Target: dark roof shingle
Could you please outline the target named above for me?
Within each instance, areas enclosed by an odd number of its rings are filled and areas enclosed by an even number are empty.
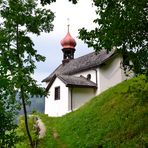
[[[98,54],[94,52],[88,54],[75,59],[71,60],[67,63],[59,65],[59,67],[57,67],[57,69],[46,78],[43,80],[41,81],[44,82],[49,82],[55,74],[56,75],[71,75],[81,71],[84,71],[88,69],[94,68],[100,65],[108,60],[114,53],[115,52],[106,53],[106,51],[102,51]]]
[[[59,76],[54,75],[50,81],[46,89],[47,92],[53,83],[56,77],[58,77],[66,86],[67,87],[74,87],[89,88],[97,88],[97,87],[96,83],[95,83],[91,81],[86,79],[85,77],[81,76],[79,77],[67,75],[57,75]]]
[[[86,87],[92,87],[96,88],[97,87],[95,83],[91,81],[86,79],[85,77],[81,76],[79,77],[67,75],[59,75],[58,78],[65,83],[66,86],[70,87],[71,86]]]

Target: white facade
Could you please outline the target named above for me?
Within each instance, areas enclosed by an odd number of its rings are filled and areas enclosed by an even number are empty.
[[[87,78],[87,75],[90,74],[91,76],[91,81],[92,81],[97,84],[96,96],[97,94],[98,96],[98,94],[112,86],[113,86],[121,82],[126,79],[127,79],[127,75],[126,77],[122,68],[121,70],[121,66],[122,58],[120,56],[116,56],[116,57],[109,60],[101,66],[97,68],[92,69],[82,72],[80,72],[76,74],[74,74],[74,76],[78,76],[78,77],[82,75],[83,76]]]
[[[47,114],[50,116],[61,116],[73,110],[77,109],[81,106],[87,102],[92,98],[108,88],[117,84],[124,80],[126,78],[123,73],[123,71],[120,67],[120,65],[122,58],[118,56],[115,57],[109,60],[102,65],[96,68],[87,70],[85,71],[74,74],[74,76],[80,77],[81,75],[87,78],[88,74],[92,75],[90,80],[97,84],[97,89],[93,88],[89,88],[71,87],[66,87],[66,85],[58,78],[55,79],[49,90],[49,94],[50,94],[45,100],[45,114]],[[55,87],[57,87],[60,86],[60,100],[55,100],[54,96],[55,94]]]
[[[72,111],[77,109],[81,106],[83,105],[95,96],[96,90],[97,89],[91,88],[71,88],[72,91],[71,102],[72,100],[71,105]]]
[[[66,87],[64,83],[58,78],[56,78],[54,82],[50,88],[48,97],[45,98],[45,114],[48,114],[50,116],[61,116],[67,113],[77,109],[92,98],[94,95],[95,97],[95,89],[93,88],[72,88]],[[55,100],[55,89],[56,87],[60,87],[60,100]]]
[[[120,64],[122,59],[118,56],[118,57],[111,59],[104,64],[104,65],[99,68],[99,72],[100,76],[99,78],[100,82],[100,92],[101,92],[123,81],[124,79],[122,75],[123,73]]]
[[[45,100],[45,114],[48,114],[50,116],[61,116],[65,114],[69,111],[68,106],[68,87],[66,87],[64,83],[58,78],[56,78],[54,82],[50,88],[49,91],[49,95]],[[55,87],[60,87],[60,100],[55,100]]]

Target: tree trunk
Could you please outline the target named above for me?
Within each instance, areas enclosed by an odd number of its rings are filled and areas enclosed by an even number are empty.
[[[27,133],[30,143],[31,147],[34,148],[34,145],[29,131],[28,123],[27,114],[25,100],[24,93],[23,86],[21,86],[21,90],[20,94],[21,92],[21,97],[23,106],[24,114],[25,121],[25,125]]]
[[[34,143],[33,145],[32,137],[31,137],[28,125],[27,113],[26,109],[25,98],[23,85],[21,83],[20,90],[21,96],[23,107],[24,112],[25,124],[26,131],[29,139],[30,145],[32,148],[34,148]],[[19,63],[19,67],[22,68],[23,67],[19,54],[20,54],[19,43],[19,27],[17,23],[16,25],[16,38],[17,36],[16,40],[17,54]]]

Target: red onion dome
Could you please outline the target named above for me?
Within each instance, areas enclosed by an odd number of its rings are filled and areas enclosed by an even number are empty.
[[[61,40],[61,44],[63,48],[75,48],[76,44],[76,42],[74,38],[70,35],[69,30],[67,34],[64,38],[64,39]]]

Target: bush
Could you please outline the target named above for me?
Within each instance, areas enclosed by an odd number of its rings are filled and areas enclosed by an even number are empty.
[[[17,147],[21,147],[22,148],[22,144],[23,145],[24,145],[23,147],[26,148],[24,147],[29,147],[29,142],[25,126],[24,116],[20,116],[19,121],[19,126],[17,130],[18,135],[21,137],[21,142],[17,144]],[[32,139],[33,142],[35,146],[37,145],[39,137],[39,128],[36,122],[36,118],[33,116],[29,116],[28,119],[28,123],[30,132]]]
[[[139,101],[139,97],[140,99],[139,103],[140,102],[142,104],[146,102],[147,102],[148,96],[148,80],[146,76],[144,75],[140,75],[142,76],[136,77],[134,78],[132,82],[129,87],[128,92],[129,93],[134,96],[135,100],[137,97]]]
[[[11,101],[12,100],[8,98],[10,97],[5,97],[4,99],[4,97],[0,95],[0,148],[5,147],[9,147],[9,148],[13,147],[16,143],[17,142],[19,141],[19,137],[16,134],[15,130],[17,127],[15,120],[16,118],[16,113],[17,115],[16,110],[18,109],[16,109],[17,104],[13,103],[12,105]]]

